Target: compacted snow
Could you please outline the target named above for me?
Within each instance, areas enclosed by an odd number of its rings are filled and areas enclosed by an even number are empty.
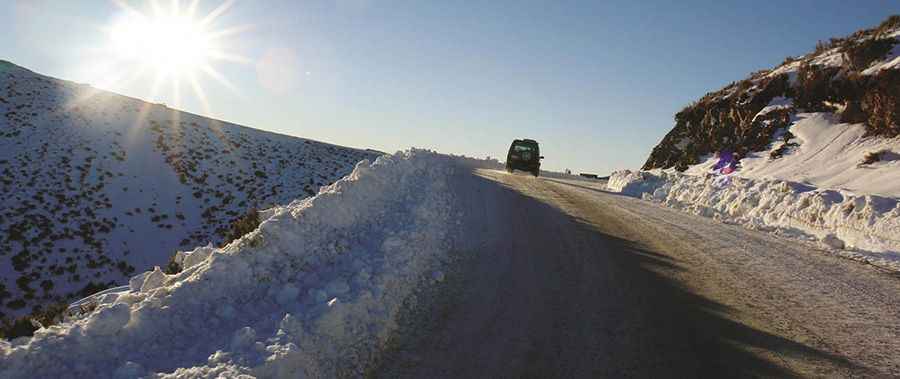
[[[441,268],[451,256],[449,238],[458,216],[454,209],[450,186],[460,166],[475,164],[497,168],[496,163],[450,157],[423,151],[410,151],[359,163],[349,176],[320,190],[319,195],[263,212],[265,219],[257,230],[223,248],[202,247],[181,255],[184,271],[172,276],[157,270],[132,277],[129,290],[99,296],[99,307],[83,318],[37,331],[34,337],[0,342],[0,378],[45,377],[214,377],[244,374],[266,377],[332,377],[339,374],[360,375],[364,365],[396,326],[393,319],[403,300],[408,299],[417,285],[442,278]]]

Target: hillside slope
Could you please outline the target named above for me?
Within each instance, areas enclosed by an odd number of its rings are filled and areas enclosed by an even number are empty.
[[[749,177],[798,181],[822,187],[840,188],[865,193],[900,196],[900,181],[892,186],[878,185],[871,187],[873,180],[859,180],[863,177],[900,180],[897,157],[900,147],[900,29],[900,14],[889,18],[876,28],[860,31],[850,36],[819,43],[814,52],[797,58],[790,57],[778,67],[753,73],[750,77],[709,94],[675,114],[676,125],[653,150],[642,169],[674,168],[681,172],[706,161],[708,169],[717,152],[732,151],[745,169],[738,173]]]
[[[375,158],[376,153],[261,131],[211,119],[41,75],[0,60],[0,261],[0,317],[24,314],[34,306],[71,299],[116,283],[125,283],[133,273],[164,265],[175,250],[222,243],[233,221],[251,210],[314,195],[320,188],[348,174],[359,160]]]

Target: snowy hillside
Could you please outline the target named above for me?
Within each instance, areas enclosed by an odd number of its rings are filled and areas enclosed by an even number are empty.
[[[317,196],[266,211],[259,229],[222,248],[198,248],[185,255],[183,272],[173,276],[157,271],[133,277],[128,290],[102,296],[98,308],[83,318],[37,331],[33,339],[0,340],[0,378],[45,377],[233,377],[243,373],[257,377],[312,377],[359,376],[396,327],[396,315],[401,305],[423,281],[440,281],[443,277],[441,270],[452,257],[451,242],[460,214],[454,207],[453,179],[470,172],[459,167],[475,165],[499,168],[497,162],[481,162],[420,151],[414,151],[379,157],[374,163],[361,162],[349,176],[322,190]]]
[[[693,213],[816,242],[841,254],[900,271],[900,97],[900,16],[892,16],[878,27],[818,45],[815,52],[796,58],[788,58],[781,66],[752,74],[750,78],[709,94],[676,115],[676,125],[655,148],[644,166],[645,171],[618,171],[611,176],[608,186],[610,190],[654,201]]]
[[[378,154],[253,129],[214,120],[38,74],[0,60],[0,261],[0,316],[12,317],[28,312],[32,306],[70,300],[113,284],[124,284],[131,275],[163,265],[176,250],[221,243],[232,222],[254,208],[262,208],[314,195],[320,188],[348,174],[359,160],[374,158]]]
[[[815,51],[804,56],[787,58],[783,64],[771,70],[762,70],[754,73],[748,78],[708,94],[675,115],[676,125],[653,150],[642,169],[675,168],[681,171],[701,162],[704,156],[728,149],[741,157],[768,149],[772,143],[787,142],[791,135],[785,133],[800,113],[822,112],[831,114],[830,123],[861,124],[866,138],[893,137],[900,135],[900,47],[900,14],[889,18],[878,27],[861,31],[844,38],[834,38],[827,42],[820,42]],[[769,155],[771,161],[779,160],[780,154]]]

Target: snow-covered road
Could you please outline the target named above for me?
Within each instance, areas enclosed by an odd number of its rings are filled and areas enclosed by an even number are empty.
[[[456,187],[466,216],[469,246],[456,246],[471,258],[448,273],[446,284],[434,290],[426,307],[407,312],[373,375],[385,377],[610,377],[863,376],[900,376],[900,279],[895,275],[788,240],[665,208],[652,203],[603,191],[597,182],[536,178],[480,169]]]

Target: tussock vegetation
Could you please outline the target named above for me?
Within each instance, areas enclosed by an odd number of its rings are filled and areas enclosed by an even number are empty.
[[[896,39],[892,38],[871,38],[853,43],[844,48],[844,56],[849,65],[850,69],[859,71],[868,68],[870,64],[877,60],[883,59],[896,43]]]
[[[881,160],[881,156],[885,151],[883,150],[881,151],[867,153],[861,163],[863,165],[868,165],[872,164]]]
[[[858,166],[864,166],[873,164],[878,162],[887,161],[893,161],[900,160],[900,154],[896,153],[889,149],[882,149],[884,150],[875,151],[867,153],[859,164]]]
[[[900,70],[887,70],[868,80],[868,89],[863,96],[861,102],[861,108],[864,114],[868,115],[867,122],[867,131],[869,135],[882,135],[891,137],[900,135]]]
[[[182,266],[176,259],[177,254],[173,254],[169,259],[165,267],[163,268],[163,272],[169,275],[173,275],[179,273],[183,270]]]
[[[228,244],[235,240],[240,238],[250,232],[254,231],[259,225],[261,223],[257,209],[250,209],[246,214],[232,222],[230,231],[226,235],[223,244],[223,246]]]
[[[883,36],[889,32],[896,29],[900,28],[900,15],[891,15],[876,28],[874,30],[873,34],[878,37]]]
[[[782,144],[776,149],[771,152],[769,156],[772,160],[780,158],[791,148],[799,146],[799,144],[790,141],[795,137],[791,132],[786,132],[782,137]]]
[[[814,112],[833,111],[825,102],[836,102],[836,96],[832,82],[832,79],[840,69],[834,68],[823,69],[817,66],[812,65],[807,62],[802,62],[798,70],[796,86],[789,93],[794,100],[795,105],[807,111]]]
[[[65,302],[57,302],[42,307],[37,305],[33,312],[28,315],[19,317],[11,320],[7,319],[0,320],[0,338],[11,339],[26,336],[32,336],[34,332],[41,327],[47,327],[59,323],[64,317],[69,304]]]
[[[682,170],[693,164],[699,163],[699,156],[727,149],[744,156],[748,151],[757,151],[768,145],[774,132],[784,127],[790,119],[790,114],[785,112],[772,112],[764,117],[753,119],[775,97],[784,95],[788,87],[788,75],[778,75],[733,83],[722,90],[709,93],[697,102],[683,109],[675,115],[676,126],[653,151],[644,168],[673,167]],[[689,140],[692,142],[682,149],[677,148],[679,141]]]

